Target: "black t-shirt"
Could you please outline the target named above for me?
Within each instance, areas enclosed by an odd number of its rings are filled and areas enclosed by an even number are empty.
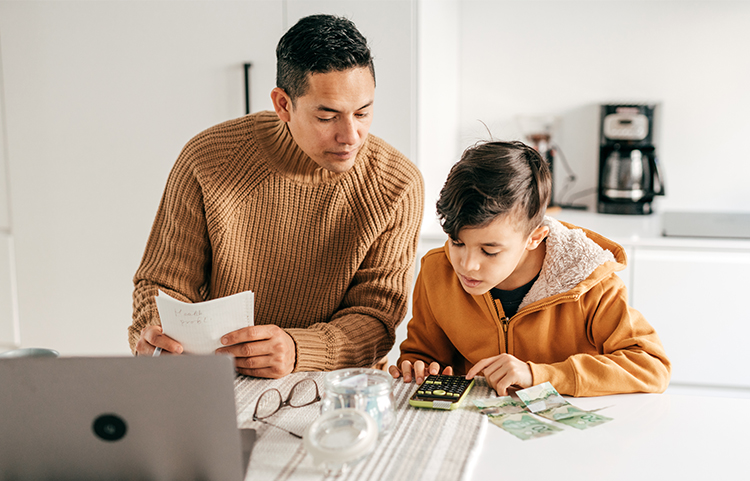
[[[490,292],[493,298],[499,300],[502,304],[505,315],[509,318],[516,314],[520,305],[524,298],[538,278],[539,274],[536,275],[530,282],[516,289],[508,291],[496,288],[492,288]]]

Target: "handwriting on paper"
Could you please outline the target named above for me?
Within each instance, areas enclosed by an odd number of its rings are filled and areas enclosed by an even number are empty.
[[[205,316],[202,310],[197,310],[193,311],[181,309],[175,309],[174,314],[180,321],[181,325],[186,326],[184,325],[200,324],[206,322],[211,322],[211,320]]]
[[[221,346],[220,340],[223,335],[241,328],[254,325],[254,295],[251,291],[247,291],[225,297],[199,303],[186,303],[173,298],[164,292],[160,290],[156,302],[164,333],[182,344],[185,353],[198,354],[208,354],[212,353]]]

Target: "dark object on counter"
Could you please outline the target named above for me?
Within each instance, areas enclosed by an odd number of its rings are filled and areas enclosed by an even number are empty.
[[[598,197],[597,210],[601,213],[637,215],[651,214],[653,210],[652,205],[655,195],[664,195],[664,186],[655,151],[653,130],[655,105],[644,105],[628,104],[626,105],[602,105],[600,140]]]
[[[719,238],[742,239],[750,239],[750,213],[733,213],[727,212],[723,213],[707,212],[663,212],[662,217],[662,236],[679,237]]]

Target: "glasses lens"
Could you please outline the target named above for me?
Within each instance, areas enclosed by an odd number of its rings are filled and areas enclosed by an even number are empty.
[[[306,379],[301,381],[293,386],[289,396],[289,405],[293,407],[301,407],[312,403],[318,400],[318,393],[317,386],[314,380],[310,379]]]
[[[280,407],[282,401],[280,391],[273,389],[265,392],[259,397],[256,408],[255,414],[257,418],[262,419],[273,415]]]

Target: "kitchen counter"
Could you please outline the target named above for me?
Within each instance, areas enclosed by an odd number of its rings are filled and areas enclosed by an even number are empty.
[[[662,235],[662,213],[657,213],[645,216],[616,215],[572,210],[562,210],[553,214],[552,217],[575,225],[593,230],[623,245],[661,247],[673,247],[707,249],[750,249],[750,239],[713,238],[695,237],[666,237]]]
[[[562,209],[550,211],[549,215],[559,220],[592,230],[624,246],[644,246],[668,248],[673,247],[703,249],[735,249],[746,250],[750,249],[750,239],[746,239],[691,237],[667,237],[662,235],[662,213],[657,213],[643,216],[629,215],[602,214],[594,212]],[[447,237],[440,229],[436,221],[433,225],[425,226],[421,238],[423,243],[432,247],[444,243]]]

